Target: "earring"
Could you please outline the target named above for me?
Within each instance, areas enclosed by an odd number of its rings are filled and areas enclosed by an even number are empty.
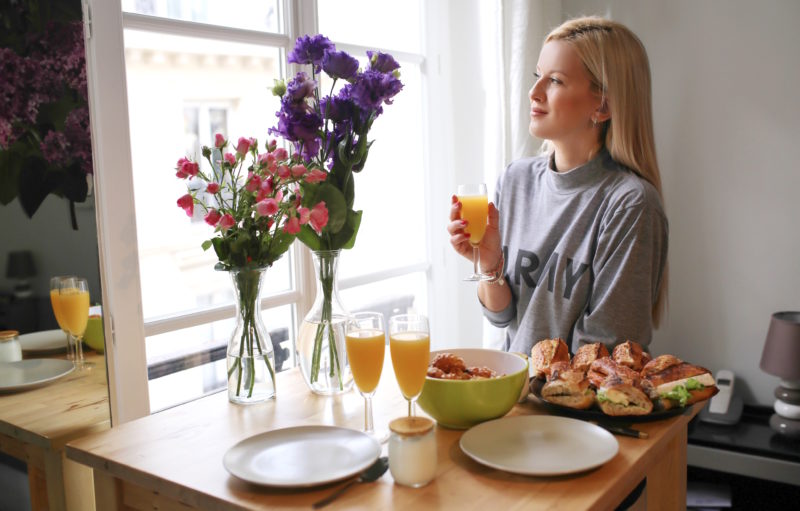
[[[596,128],[597,126],[597,120],[596,118],[592,118],[593,127]]]

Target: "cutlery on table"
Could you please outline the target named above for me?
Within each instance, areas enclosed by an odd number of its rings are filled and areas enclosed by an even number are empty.
[[[312,507],[318,509],[330,503],[344,493],[345,491],[356,483],[369,482],[373,482],[380,478],[385,473],[388,468],[388,457],[384,456],[379,458],[369,467],[357,477],[350,480],[345,484],[325,498],[314,503]]]
[[[637,430],[632,428],[597,422],[596,424],[602,428],[612,433],[636,438],[645,439],[650,436],[645,432]]]

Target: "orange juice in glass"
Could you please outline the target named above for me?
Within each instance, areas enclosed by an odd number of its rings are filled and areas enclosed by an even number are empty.
[[[461,205],[460,217],[467,222],[464,232],[470,235],[469,243],[473,248],[473,273],[463,280],[474,281],[486,280],[492,277],[479,273],[479,245],[484,235],[487,223],[488,213],[488,197],[485,183],[479,184],[465,184],[459,185],[456,194]]]
[[[69,277],[61,280],[59,286],[58,308],[68,332],[75,338],[75,357],[74,362],[77,370],[82,370],[93,366],[93,364],[85,362],[82,349],[82,339],[85,333],[88,322],[90,300],[88,284],[85,278]]]
[[[390,348],[392,363],[398,384],[403,395],[408,401],[408,416],[414,416],[414,404],[424,385],[429,363],[430,343],[428,321],[426,317],[422,315],[409,314],[392,316],[389,322]]]
[[[51,304],[55,318],[60,329],[65,333],[67,350],[67,360],[74,360],[74,347],[71,340],[69,331],[62,310],[60,295],[61,280],[72,278],[72,276],[57,276],[50,279],[50,294]]]
[[[347,355],[354,381],[365,401],[365,423],[364,432],[375,437],[381,442],[383,435],[376,435],[373,422],[372,398],[380,379],[384,360],[385,348],[385,332],[383,314],[374,312],[362,312],[351,315],[347,321],[345,338]]]

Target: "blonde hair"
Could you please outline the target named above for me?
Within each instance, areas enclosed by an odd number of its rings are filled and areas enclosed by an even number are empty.
[[[653,128],[651,96],[651,80],[649,62],[644,46],[636,35],[622,24],[600,17],[583,17],[566,21],[547,35],[545,43],[556,40],[570,44],[580,58],[589,74],[592,86],[602,97],[602,104],[609,109],[610,117],[602,126],[600,138],[614,160],[627,167],[654,186],[663,202],[662,184],[656,156]],[[656,300],[652,309],[653,324],[658,327],[666,312],[668,269],[665,264]]]

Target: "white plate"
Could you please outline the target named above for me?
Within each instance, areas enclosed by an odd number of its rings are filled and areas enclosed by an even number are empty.
[[[59,359],[29,359],[15,362],[0,362],[0,393],[25,390],[50,382],[66,375],[73,371],[74,367],[71,361]]]
[[[19,335],[19,341],[23,352],[49,352],[66,351],[66,335],[61,329],[51,330],[34,332],[27,334]]]
[[[336,481],[358,474],[373,464],[380,454],[380,446],[377,441],[359,431],[330,426],[301,426],[270,431],[242,440],[227,451],[223,458],[223,464],[230,474],[250,483],[282,487],[308,487]]]
[[[595,425],[582,421],[563,417],[534,415],[508,417],[482,423],[466,431],[461,437],[460,446],[465,453],[479,463],[501,470],[526,475],[547,476],[568,474],[588,470],[604,464],[615,456],[618,451],[618,442],[609,432]]]

